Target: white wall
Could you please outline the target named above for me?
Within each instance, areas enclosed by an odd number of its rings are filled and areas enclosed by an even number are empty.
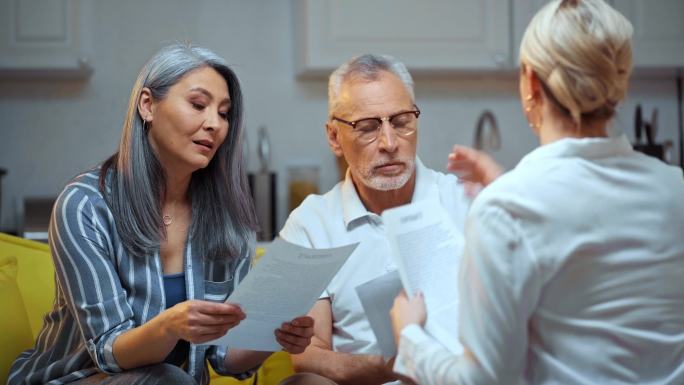
[[[236,1],[217,0],[194,2],[178,0],[116,1],[92,0],[92,64],[96,72],[87,82],[0,81],[0,166],[10,171],[2,181],[2,230],[11,231],[20,226],[20,205],[25,196],[55,196],[74,174],[103,160],[114,151],[117,144],[130,90],[141,65],[161,46],[179,40],[209,47],[228,59],[241,79],[246,99],[246,122],[251,148],[249,167],[254,171],[258,166],[254,149],[257,126],[266,125],[270,132],[273,150],[272,163],[279,175],[279,226],[284,222],[286,199],[285,180],[287,164],[306,162],[318,163],[321,168],[320,188],[324,191],[333,186],[338,177],[333,157],[326,144],[323,128],[327,109],[325,79],[299,80],[294,77],[294,36],[290,1]],[[459,76],[435,78],[416,77],[417,103],[423,111],[420,120],[419,155],[428,166],[443,170],[452,143],[472,144],[475,121],[482,110],[491,109],[497,116],[502,133],[502,149],[493,155],[509,168],[537,144],[521,114],[514,75],[502,76]],[[660,109],[660,138],[676,141],[677,110],[674,77],[634,79],[628,100],[620,109],[616,125],[632,135],[633,110],[636,103],[642,103],[648,113],[654,106]],[[676,150],[674,160],[680,159]]]

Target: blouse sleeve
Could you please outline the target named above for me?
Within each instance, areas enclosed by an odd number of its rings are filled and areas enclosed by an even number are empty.
[[[503,209],[494,206],[484,206],[470,214],[466,229],[466,247],[459,278],[460,320],[459,336],[467,353],[460,356],[453,355],[422,329],[415,325],[405,328],[401,334],[399,348],[394,370],[421,383],[458,384],[516,384],[522,379],[528,344],[528,320],[537,304],[542,284],[533,253],[518,223]]]
[[[55,205],[50,225],[49,241],[57,278],[58,290],[62,292],[69,310],[73,315],[90,356],[100,370],[109,373],[114,373],[122,371],[114,359],[112,347],[115,338],[125,331],[134,327],[133,312],[127,301],[127,296],[121,285],[120,279],[112,262],[122,250],[115,250],[112,246],[105,205],[92,203],[98,198],[84,187],[72,187],[66,189],[60,196]]]
[[[223,376],[230,376],[240,380],[243,380],[252,377],[261,365],[259,365],[246,371],[238,373],[233,373],[227,368],[226,361],[230,353],[230,349],[225,346],[219,346],[213,345],[207,351],[207,359],[216,373]],[[251,257],[245,257],[234,263],[234,270],[232,273],[236,280],[236,284],[239,284],[247,275],[251,268]]]

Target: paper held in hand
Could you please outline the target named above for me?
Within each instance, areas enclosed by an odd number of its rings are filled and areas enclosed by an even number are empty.
[[[424,200],[384,211],[382,215],[389,241],[391,252],[397,266],[401,282],[408,295],[412,296],[419,291],[423,292],[427,308],[427,319],[425,330],[454,354],[461,354],[463,349],[458,339],[458,289],[459,269],[465,241],[462,234],[437,201]]]
[[[356,291],[372,330],[377,340],[380,351],[386,361],[397,354],[397,349],[394,339],[390,316],[389,314],[394,302],[395,297],[400,293],[402,286],[398,271],[395,270],[355,287]]]
[[[299,316],[306,315],[330,281],[359,244],[355,244],[329,249],[311,249],[295,245],[278,238],[271,243],[264,246],[265,253],[225,302],[239,304],[246,315],[245,319],[221,338],[206,343],[203,345],[223,345],[235,348],[263,351],[277,351],[283,349],[275,340],[274,332],[283,322],[287,322]]]

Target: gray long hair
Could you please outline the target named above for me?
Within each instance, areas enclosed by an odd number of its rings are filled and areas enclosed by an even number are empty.
[[[414,90],[414,83],[412,78],[405,65],[393,57],[388,55],[366,54],[354,57],[333,71],[329,78],[328,87],[328,94],[329,114],[330,118],[338,108],[340,103],[339,99],[343,84],[348,81],[362,80],[365,81],[373,81],[378,79],[381,71],[389,72],[397,76],[405,86],[411,98],[415,101]]]
[[[100,188],[113,213],[117,229],[124,245],[132,255],[149,256],[157,252],[165,232],[162,225],[161,203],[165,193],[165,174],[149,142],[143,120],[138,111],[138,101],[143,87],[150,88],[153,100],[162,100],[172,86],[188,73],[199,68],[208,67],[215,69],[226,81],[231,102],[228,119],[230,123],[228,135],[206,168],[195,171],[192,175],[189,190],[192,212],[191,235],[195,252],[207,259],[223,259],[228,261],[253,254],[257,221],[247,182],[242,154],[242,118],[243,106],[241,89],[237,77],[224,60],[210,50],[184,45],[173,45],[164,48],[148,61],[139,74],[131,93],[126,118],[118,151],[103,164],[100,179]]]

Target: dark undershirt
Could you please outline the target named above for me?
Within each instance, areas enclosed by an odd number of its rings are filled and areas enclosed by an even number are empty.
[[[185,275],[184,272],[173,274],[163,276],[165,296],[166,298],[166,307],[167,309],[187,299],[186,290]],[[187,359],[189,352],[189,343],[184,340],[180,340],[164,360],[164,362],[178,366],[181,366]]]

